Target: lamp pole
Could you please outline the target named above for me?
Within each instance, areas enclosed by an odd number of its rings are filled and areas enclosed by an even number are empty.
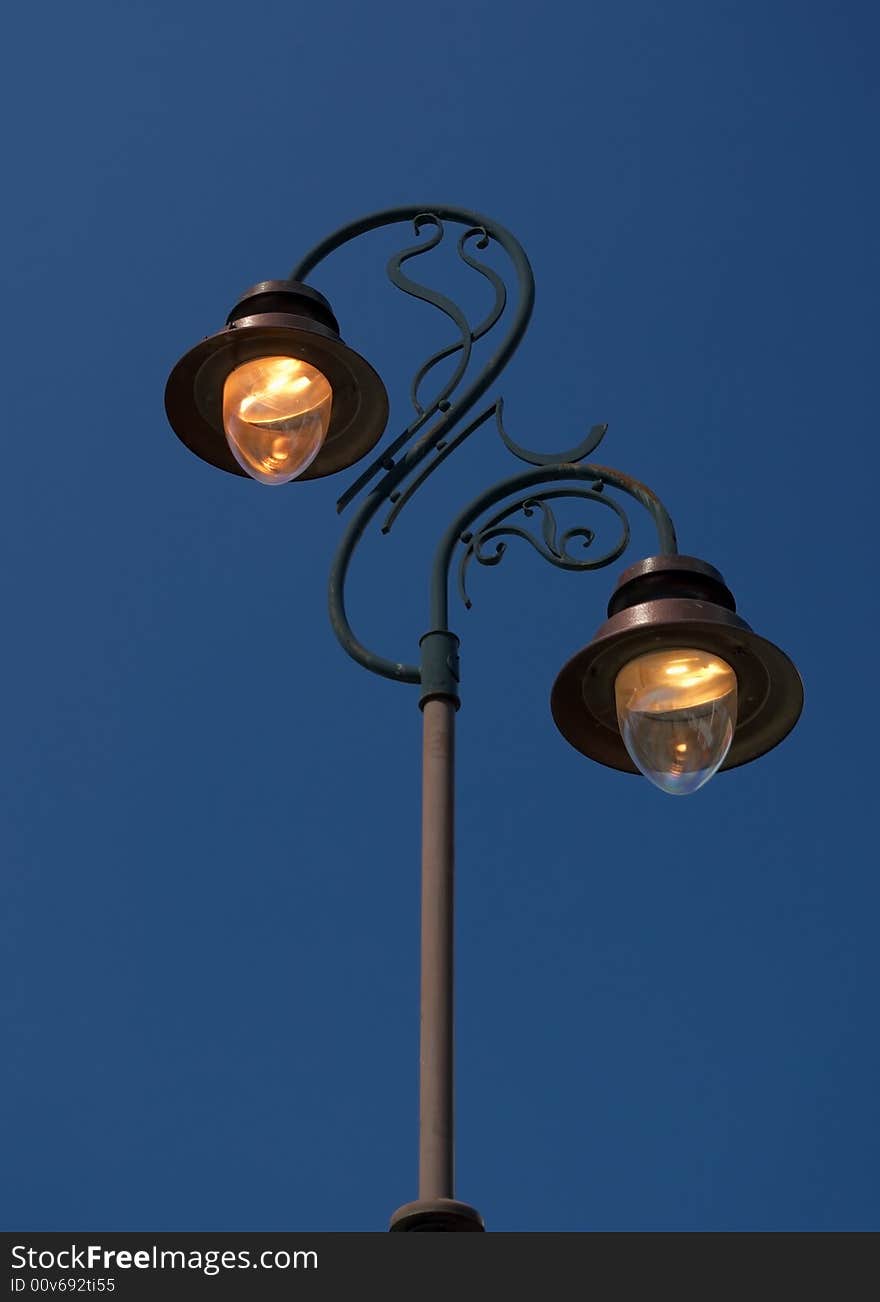
[[[471,414],[506,365],[526,331],[534,302],[534,280],[524,249],[506,228],[473,211],[445,205],[388,208],[342,227],[311,250],[285,281],[261,282],[239,300],[221,331],[197,344],[174,366],[166,390],[166,408],[173,430],[199,457],[224,470],[278,484],[333,474],[365,456],[382,437],[389,409],[383,384],[370,365],[342,341],[333,309],[305,280],[324,259],[354,239],[379,228],[411,223],[417,241],[390,258],[387,275],[396,288],[435,307],[455,326],[456,337],[422,364],[410,388],[415,417],[374,458],[337,501],[341,512],[361,496],[333,559],[328,587],[330,624],[345,653],[370,672],[419,688],[423,719],[422,795],[419,1171],[418,1198],[392,1215],[391,1230],[482,1231],[481,1214],[454,1197],[454,1107],[453,1088],[455,719],[459,704],[459,639],[449,627],[449,583],[456,557],[458,592],[468,608],[467,578],[471,565],[497,566],[513,539],[525,541],[553,566],[570,572],[603,569],[619,559],[630,541],[629,520],[615,492],[648,511],[657,533],[657,552],[623,572],[609,602],[607,620],[559,674],[550,700],[554,720],[565,738],[585,755],[620,771],[642,774],[674,795],[695,791],[717,771],[750,762],[781,741],[798,720],[803,698],[801,681],[789,657],[745,624],[719,571],[698,558],[679,555],[672,519],[651,489],[620,471],[588,461],[608,428],[595,424],[580,444],[559,453],[539,452],[517,444],[505,430],[501,396]],[[430,584],[430,626],[421,639],[418,665],[376,654],[359,640],[348,619],[344,592],[351,558],[366,530],[383,508],[382,533],[387,533],[424,481],[468,438],[492,421],[507,452],[529,467],[481,492],[449,525],[436,550]],[[443,242],[446,222],[462,227],[457,254],[495,293],[490,311],[476,324],[449,297],[412,278],[403,268]],[[616,540],[598,555],[592,527],[560,528],[554,511],[559,501],[584,503],[619,529]],[[516,298],[509,309],[507,281],[477,254],[492,245],[501,248],[512,271]],[[500,324],[506,328],[494,353],[474,376],[473,346]],[[450,376],[426,399],[425,382],[439,363],[455,359]]]
[[[423,703],[421,944],[420,1023],[419,1170],[419,1201],[450,1199],[454,1196],[453,1010],[454,1006],[454,864],[455,702],[448,697],[435,696]]]

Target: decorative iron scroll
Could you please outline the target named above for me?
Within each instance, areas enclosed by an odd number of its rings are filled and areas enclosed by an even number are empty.
[[[409,390],[415,417],[378,455],[340,497],[336,509],[343,510],[373,479],[379,479],[351,518],[334,558],[329,583],[329,607],[332,626],[345,651],[367,669],[397,681],[420,682],[420,667],[378,655],[356,639],[345,610],[344,589],[351,556],[368,525],[385,504],[391,504],[381,527],[385,534],[424,482],[470,435],[494,417],[498,435],[511,455],[533,468],[487,490],[452,523],[440,543],[431,579],[431,610],[434,629],[448,628],[448,577],[456,546],[465,546],[459,564],[459,591],[470,608],[465,579],[471,562],[491,566],[501,562],[511,538],[525,539],[548,563],[569,571],[594,570],[614,562],[624,551],[630,539],[629,521],[618,503],[602,493],[606,486],[622,491],[645,507],[655,520],[661,552],[676,551],[674,527],[663,505],[648,488],[618,471],[583,463],[603,439],[607,426],[599,423],[577,446],[557,453],[536,452],[514,441],[505,429],[500,395],[465,425],[464,421],[507,365],[527,329],[534,301],[534,279],[524,249],[508,230],[478,213],[446,205],[392,208],[364,217],[326,237],[292,271],[291,280],[303,280],[328,255],[366,232],[400,223],[411,223],[418,241],[393,255],[385,267],[390,281],[403,292],[436,308],[454,325],[458,336],[435,352],[417,370]],[[450,298],[411,277],[403,268],[437,248],[445,237],[444,220],[465,227],[456,244],[459,258],[493,287],[494,301],[484,319],[472,325],[463,309]],[[594,555],[595,531],[582,525],[560,531],[550,502],[563,498],[593,501],[616,513],[622,529],[613,547]],[[496,243],[509,259],[518,292],[510,310],[508,284],[494,268],[475,255]],[[472,379],[473,346],[503,322],[507,324],[498,347]],[[430,397],[425,396],[426,381],[438,365],[455,357],[451,375]],[[500,509],[476,528],[479,517],[492,507]],[[539,514],[538,532],[525,526]]]
[[[629,521],[621,506],[614,500],[603,495],[601,484],[593,489],[574,486],[547,490],[513,502],[491,517],[476,532],[464,532],[459,539],[465,546],[458,568],[458,590],[468,610],[472,604],[466,589],[467,570],[472,559],[483,566],[495,566],[503,559],[510,538],[523,538],[547,561],[558,568],[571,571],[581,571],[597,569],[611,564],[625,551],[630,539]],[[580,499],[599,503],[616,514],[621,524],[620,536],[614,545],[600,555],[584,557],[572,554],[568,546],[578,539],[582,549],[590,549],[597,535],[593,529],[582,526],[571,527],[560,533],[555,515],[548,503],[557,499]],[[508,522],[520,512],[529,520],[539,511],[542,517],[540,537],[521,525]],[[491,551],[485,550],[492,541],[496,544]]]
[[[468,242],[475,239],[477,250],[488,248],[491,236],[485,225],[470,226],[460,237],[457,246],[458,255],[465,263],[487,279],[494,289],[494,303],[486,317],[477,326],[471,326],[463,309],[448,297],[414,280],[401,270],[404,264],[435,249],[443,242],[445,232],[442,220],[432,212],[423,212],[414,217],[413,226],[417,236],[430,227],[431,233],[423,243],[408,247],[393,256],[387,264],[387,274],[392,283],[405,293],[435,307],[458,327],[459,338],[432,354],[417,371],[410,386],[410,398],[417,417],[394,444],[395,454],[431,417],[450,411],[452,397],[466,375],[472,356],[473,344],[490,332],[502,317],[507,301],[507,288],[502,278],[493,268],[474,257],[468,249]],[[448,437],[456,421],[450,418],[444,422],[444,438],[438,441],[434,431],[425,438],[435,455],[403,492],[396,488],[388,494],[393,506],[381,529],[387,534],[404,507],[433,471],[477,429],[494,415],[499,437],[513,455],[531,465],[547,465],[562,462],[579,462],[596,449],[607,429],[607,425],[595,425],[585,440],[574,448],[558,453],[540,453],[519,445],[506,432],[503,421],[503,398],[499,397],[483,413],[452,438]],[[423,382],[437,364],[461,353],[453,373],[431,400],[423,402],[420,394]],[[370,467],[340,500],[340,506],[346,505],[373,474]],[[379,460],[387,472],[393,470],[387,450]]]
[[[480,262],[471,255],[466,247],[468,241],[478,236],[476,248],[485,249],[489,243],[489,236],[484,227],[471,227],[462,234],[457,245],[459,257],[491,283],[495,293],[494,305],[486,318],[475,327],[471,327],[462,309],[449,298],[416,282],[402,272],[401,268],[404,263],[437,247],[444,238],[443,223],[432,213],[423,213],[414,219],[414,228],[417,235],[428,225],[434,226],[434,233],[425,243],[407,248],[390,259],[387,265],[387,273],[393,284],[404,292],[436,307],[451,319],[459,329],[460,339],[439,350],[425,361],[416,373],[410,388],[410,397],[417,417],[424,418],[449,408],[449,399],[465,375],[471,356],[472,345],[490,331],[500,318],[507,302],[507,291],[503,280],[494,269]],[[422,382],[436,365],[459,352],[462,354],[452,376],[427,405],[423,404],[419,396]]]
[[[498,433],[503,443],[514,456],[528,464],[537,466],[579,463],[598,447],[608,428],[607,424],[595,425],[582,443],[570,449],[555,454],[545,454],[531,451],[514,442],[507,433],[503,423],[503,399],[499,397],[492,405],[448,442],[442,442],[436,446],[435,456],[416,477],[411,480],[403,492],[396,490],[391,493],[389,499],[394,505],[382,525],[382,533],[388,533],[404,507],[433,471],[477,429],[494,415]]]
[[[508,231],[478,214],[441,205],[428,210],[394,209],[365,218],[330,237],[309,254],[291,273],[292,279],[304,279],[311,269],[332,251],[370,229],[410,220],[417,238],[427,232],[427,237],[391,256],[386,269],[390,281],[403,292],[436,308],[455,325],[458,337],[431,355],[418,369],[409,389],[416,418],[386,446],[340,497],[337,507],[342,511],[379,473],[386,472],[379,484],[387,496],[450,433],[501,372],[523,336],[531,314],[534,297],[534,279],[524,250]],[[458,257],[492,286],[495,301],[483,320],[471,326],[464,309],[447,296],[412,278],[403,266],[439,247],[445,236],[444,218],[466,226],[457,243]],[[494,268],[475,256],[474,250],[484,250],[492,243],[498,244],[510,259],[517,286],[516,304],[500,347],[462,392],[472,361],[473,344],[490,333],[507,314],[508,289],[504,279]],[[429,399],[423,395],[424,382],[437,365],[458,355],[452,374]],[[415,436],[423,431],[421,438],[414,444]]]

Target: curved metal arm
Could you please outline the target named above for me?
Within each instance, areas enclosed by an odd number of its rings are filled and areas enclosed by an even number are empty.
[[[385,449],[339,500],[340,510],[382,469],[390,472],[383,481],[387,496],[420,463],[470,410],[503,370],[526,331],[534,305],[534,277],[525,251],[509,230],[481,214],[465,209],[443,204],[420,206],[410,205],[383,210],[355,221],[333,233],[309,252],[291,272],[291,279],[304,280],[324,258],[352,240],[367,232],[400,222],[413,221],[417,235],[431,221],[438,223],[445,218],[469,227],[469,233],[480,233],[484,240],[493,239],[507,252],[516,275],[518,298],[510,325],[499,347],[464,393],[452,403],[448,402],[447,386],[428,408],[420,411],[415,421]],[[405,256],[414,256],[423,249],[405,251],[389,264],[389,276],[400,287],[448,312],[449,299],[421,288],[416,292],[409,280],[400,274],[399,266]],[[393,458],[437,411],[442,413],[439,420],[395,467]],[[469,333],[468,344],[494,324],[501,312],[495,312],[487,325]],[[429,365],[453,350],[444,350],[423,367],[416,379],[416,386]],[[435,239],[423,248],[435,247],[439,240]]]
[[[336,636],[345,651],[357,662],[370,671],[396,681],[418,684],[421,680],[420,667],[391,660],[371,651],[360,642],[350,625],[345,608],[345,582],[352,555],[367,526],[386,500],[386,495],[375,489],[355,514],[345,532],[334,557],[331,569],[328,592],[330,622]]]
[[[412,221],[417,235],[429,224],[435,225],[432,240],[396,255],[389,264],[389,276],[401,289],[441,308],[461,328],[462,340],[437,354],[421,368],[412,385],[417,417],[378,457],[339,500],[340,510],[381,470],[387,472],[353,518],[340,543],[332,565],[329,590],[330,622],[345,651],[366,669],[397,681],[419,683],[419,668],[372,653],[355,635],[345,612],[344,587],[351,556],[364,531],[382,503],[395,500],[396,486],[442,442],[444,436],[463,418],[503,370],[526,331],[534,303],[534,278],[524,249],[506,228],[475,212],[447,205],[419,206],[409,205],[385,210],[366,216],[334,232],[309,252],[291,272],[291,279],[302,281],[326,257],[360,235],[385,226]],[[495,289],[495,305],[484,321],[471,330],[459,310],[444,297],[417,285],[400,271],[403,262],[439,244],[444,217],[468,227],[458,244],[463,260],[490,280]],[[500,347],[461,396],[452,403],[448,400],[454,386],[464,375],[470,356],[470,344],[494,326],[505,306],[506,292],[498,274],[476,262],[467,252],[464,245],[470,235],[479,235],[478,247],[484,247],[490,238],[496,240],[509,256],[516,275],[518,294],[514,315]],[[455,376],[425,409],[418,401],[418,386],[432,365],[460,348],[464,354]],[[433,416],[440,413],[440,419],[396,466],[393,458]]]
[[[432,632],[448,633],[448,579],[455,546],[465,543],[459,582],[465,602],[464,573],[471,558],[488,565],[499,563],[510,535],[527,539],[551,564],[570,570],[596,569],[614,562],[629,542],[629,522],[617,502],[600,496],[606,483],[632,497],[652,513],[662,553],[677,551],[673,523],[659,499],[645,486],[619,471],[582,462],[600,443],[608,426],[596,425],[578,446],[556,454],[533,451],[513,441],[504,429],[501,397],[457,433],[452,433],[503,370],[526,331],[534,303],[534,278],[524,249],[506,228],[478,213],[447,205],[389,207],[339,228],[311,250],[291,272],[291,278],[302,281],[329,255],[366,232],[411,220],[417,236],[430,227],[429,238],[392,256],[387,267],[389,278],[401,291],[437,307],[458,328],[459,339],[436,352],[417,372],[410,390],[416,418],[388,445],[339,499],[340,511],[380,472],[385,472],[350,521],[333,560],[328,591],[331,626],[345,651],[366,669],[396,681],[424,684],[421,668],[373,653],[355,635],[345,611],[345,582],[352,555],[365,530],[384,503],[393,505],[381,529],[387,533],[403,508],[436,467],[494,414],[500,439],[515,457],[535,467],[494,486],[472,502],[449,527],[436,552],[431,585]],[[434,249],[442,241],[444,218],[467,227],[457,244],[460,258],[492,284],[496,301],[484,320],[472,327],[461,309],[448,298],[405,275],[402,265]],[[566,548],[576,538],[587,548],[595,537],[589,528],[568,529],[560,538],[549,501],[561,497],[585,498],[613,509],[624,527],[617,545],[600,557],[575,557]],[[494,239],[507,253],[515,272],[518,294],[513,316],[501,344],[467,389],[451,401],[470,364],[472,344],[492,329],[501,317],[507,301],[506,286],[496,271],[473,257],[466,245],[473,238],[480,250]],[[420,385],[436,364],[461,352],[454,374],[425,405],[420,398]],[[591,486],[548,490],[511,502],[473,535],[467,531],[486,510],[527,489],[560,481]],[[542,541],[509,519],[521,510],[528,518],[538,509],[543,517]],[[411,441],[434,417],[439,417],[416,442]],[[433,453],[433,458],[417,475],[412,474]],[[393,458],[411,443],[397,464]],[[494,540],[494,554],[482,549]]]

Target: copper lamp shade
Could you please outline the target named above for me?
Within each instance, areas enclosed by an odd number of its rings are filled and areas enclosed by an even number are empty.
[[[693,648],[718,657],[735,671],[738,686],[736,727],[721,771],[745,764],[775,747],[794,727],[803,706],[803,687],[798,671],[783,651],[756,633],[735,611],[735,601],[718,570],[697,558],[674,555],[649,557],[622,573],[608,606],[608,618],[589,644],[574,655],[557,676],[551,695],[551,709],[556,726],[574,749],[610,768],[638,773],[620,734],[615,701],[615,683],[619,672],[636,657],[667,648]]]
[[[191,451],[214,466],[243,477],[247,474],[231,452],[224,427],[223,394],[227,378],[240,366],[266,358],[296,358],[325,377],[332,391],[329,427],[318,453],[297,479],[305,480],[329,475],[352,465],[372,449],[384,431],[388,416],[388,398],[382,381],[370,364],[341,340],[337,321],[327,300],[311,287],[293,281],[266,281],[247,291],[230,313],[225,328],[192,348],[173,368],[165,392],[166,413],[173,430]]]

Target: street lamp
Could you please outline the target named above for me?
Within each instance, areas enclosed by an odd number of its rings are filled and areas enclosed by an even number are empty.
[[[263,281],[241,296],[222,329],[195,346],[174,366],[166,387],[166,411],[173,430],[194,453],[221,469],[271,485],[294,484],[337,472],[359,461],[378,444],[388,420],[388,400],[382,381],[367,361],[343,342],[331,305],[304,280],[324,258],[367,231],[411,222],[418,241],[390,258],[387,276],[401,291],[437,307],[456,327],[457,337],[422,364],[410,388],[415,417],[370,463],[338,500],[340,512],[372,483],[341,540],[329,576],[329,613],[334,632],[347,654],[373,673],[420,687],[423,730],[419,1198],[393,1213],[391,1230],[482,1231],[478,1211],[453,1197],[453,998],[454,722],[459,703],[459,640],[449,627],[450,570],[458,558],[458,589],[466,605],[469,565],[498,565],[511,538],[526,540],[553,566],[575,572],[612,565],[629,546],[629,521],[614,491],[646,508],[657,531],[658,552],[624,571],[609,601],[607,621],[558,674],[550,704],[556,725],[571,746],[605,766],[643,775],[670,794],[691,794],[718,772],[748,763],[779,743],[796,724],[804,697],[799,674],[787,656],[744,622],[720,573],[704,561],[679,554],[672,520],[654,492],[622,472],[587,461],[608,428],[597,424],[577,447],[558,453],[535,452],[514,442],[505,429],[501,397],[462,424],[506,365],[525,333],[534,301],[534,281],[525,251],[509,231],[479,214],[446,205],[386,209],[339,229],[311,251],[285,281]],[[437,546],[430,586],[430,629],[421,637],[419,665],[385,658],[362,645],[352,629],[345,610],[345,580],[354,549],[380,508],[389,508],[381,529],[386,533],[427,477],[474,432],[492,419],[507,450],[530,467],[484,491],[454,519]],[[492,286],[495,302],[483,320],[472,324],[457,303],[406,275],[403,265],[440,245],[446,221],[465,227],[457,242],[459,258]],[[552,504],[573,498],[616,516],[619,539],[601,555],[593,555],[594,531],[583,526],[560,530]],[[473,346],[505,318],[507,327],[496,352],[468,384]],[[494,267],[475,256],[492,243],[505,252],[516,280],[517,297],[507,317],[508,285]],[[439,363],[455,358],[451,374],[429,398],[422,398],[425,381]]]

